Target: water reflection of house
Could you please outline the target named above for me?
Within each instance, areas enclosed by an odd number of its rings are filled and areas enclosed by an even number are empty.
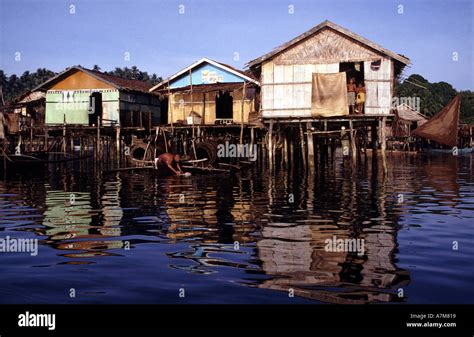
[[[327,224],[322,227],[312,225],[296,226],[292,224],[279,223],[266,226],[262,233],[263,239],[257,242],[258,256],[262,263],[263,272],[273,277],[260,283],[259,287],[288,292],[290,288],[294,290],[295,295],[331,303],[356,303],[401,301],[396,296],[396,287],[401,279],[393,262],[392,255],[396,246],[393,234],[388,231],[362,234],[359,238],[365,239],[365,256],[359,256],[355,253],[339,252],[329,252],[325,250],[325,240],[335,236],[339,239],[345,239],[350,237],[349,230],[340,228],[334,225]]]
[[[44,218],[43,223],[45,229],[40,230],[40,234],[48,236],[48,241],[60,250],[77,251],[63,255],[69,257],[86,257],[104,255],[109,255],[108,250],[123,247],[123,241],[113,239],[121,236],[121,230],[119,226],[123,214],[121,209],[119,196],[120,188],[116,182],[105,183],[105,189],[101,195],[100,209],[93,209],[91,192],[69,192],[54,190],[46,190]],[[100,220],[94,220],[94,215],[100,215]]]
[[[217,188],[209,188],[198,186],[199,182],[195,180],[191,182],[194,186],[183,185],[172,177],[167,181],[163,192],[167,195],[166,200],[166,212],[168,227],[167,236],[174,239],[180,239],[193,237],[201,238],[206,242],[232,242],[236,240],[243,242],[249,241],[248,234],[255,229],[255,224],[250,222],[253,218],[253,207],[250,200],[242,196],[243,190],[237,199],[233,191],[233,186],[218,185]]]

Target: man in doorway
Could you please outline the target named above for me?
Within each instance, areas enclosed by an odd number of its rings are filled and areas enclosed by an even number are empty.
[[[356,99],[356,88],[355,79],[356,78],[352,77],[349,79],[349,83],[347,85],[348,98],[348,102],[350,109],[350,113],[351,115],[354,114]]]
[[[156,158],[155,158],[155,168],[158,169],[161,167],[169,169],[172,172],[177,175],[179,175],[183,174],[183,173],[179,164],[181,159],[180,154],[164,153]]]

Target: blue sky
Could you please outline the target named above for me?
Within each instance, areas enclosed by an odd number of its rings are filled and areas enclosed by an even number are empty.
[[[141,69],[167,77],[200,58],[207,57],[241,68],[248,61],[265,53],[327,19],[332,21],[395,52],[403,54],[412,59],[412,65],[404,73],[419,73],[432,82],[445,81],[453,84],[456,89],[474,89],[473,24],[473,0],[401,0],[367,1],[361,0],[303,1],[289,0],[239,1],[189,0],[185,1],[153,0],[0,0],[0,68],[9,74],[45,67],[58,72],[69,66],[79,64],[89,68],[98,63],[103,70],[135,65]],[[294,14],[289,13],[289,5],[294,5]],[[453,52],[458,54],[458,61],[453,61]],[[75,6],[75,14],[70,13],[71,5]],[[403,5],[403,14],[399,14],[399,5]],[[129,52],[130,60],[124,58]],[[240,58],[235,61],[236,52]]]

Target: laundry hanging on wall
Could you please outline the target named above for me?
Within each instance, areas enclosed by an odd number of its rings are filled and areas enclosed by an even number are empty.
[[[345,71],[339,73],[324,74],[322,73],[313,73],[312,80],[312,108],[311,106],[312,116],[319,116],[324,117],[349,115],[347,92],[346,75]]]

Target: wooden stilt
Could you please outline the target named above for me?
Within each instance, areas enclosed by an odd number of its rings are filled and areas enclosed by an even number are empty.
[[[269,150],[268,148],[269,154],[269,162],[270,172],[273,172],[274,155],[273,150],[274,152],[273,139],[273,120],[270,120],[268,135],[269,135],[269,140],[268,145],[269,143]]]
[[[301,148],[301,155],[304,169],[306,169],[307,165],[306,156],[305,145],[303,128],[301,123],[299,123],[300,140]]]
[[[371,139],[372,145],[371,143],[372,149],[372,153],[374,156],[377,155],[378,141],[378,136],[377,125],[375,121],[371,126]]]
[[[30,122],[30,134],[29,147],[29,151],[32,152],[33,150],[33,119],[31,119]]]
[[[115,138],[116,144],[116,160],[117,166],[120,166],[120,156],[121,148],[120,144],[121,132],[120,126],[116,126],[116,140]]]
[[[63,114],[63,126],[62,143],[62,152],[65,153],[66,153],[66,116],[67,115]]]
[[[244,102],[246,91],[246,82],[244,82],[242,91],[241,106],[241,117],[240,115],[241,120],[240,137],[240,144],[243,144],[244,123]]]
[[[315,162],[314,153],[314,143],[313,141],[314,139],[312,131],[312,124],[311,122],[307,122],[306,126],[307,142],[308,162],[310,170],[313,171],[314,169]]]
[[[291,166],[292,167],[293,167],[292,163],[294,162],[294,154],[295,156],[294,143],[295,138],[294,135],[294,129],[292,128],[290,128],[290,134],[291,136],[289,144],[289,162]]]
[[[381,151],[383,166],[384,174],[387,175],[388,171],[386,156],[386,117],[382,117],[381,122],[381,133],[380,131],[381,137]]]
[[[352,166],[355,166],[356,164],[356,151],[355,136],[355,132],[356,132],[353,127],[353,123],[352,119],[349,120],[350,138],[350,148],[351,154]]]
[[[252,156],[256,154],[252,152],[255,150],[254,149],[255,137],[255,128],[252,127],[250,130],[250,151],[252,151],[251,154]]]
[[[97,128],[96,133],[97,131],[96,148],[96,160],[101,160],[100,138],[100,118],[101,117],[97,116]]]

